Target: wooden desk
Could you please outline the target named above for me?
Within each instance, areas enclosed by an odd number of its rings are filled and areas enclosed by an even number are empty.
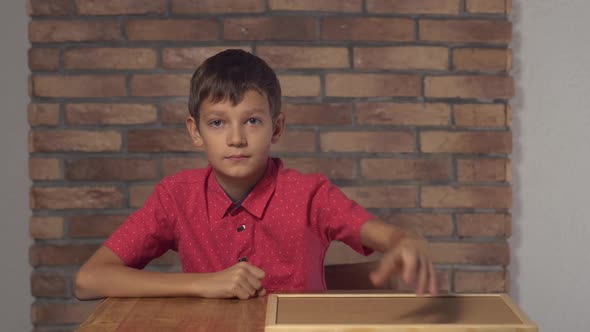
[[[417,297],[411,294],[389,294],[380,292],[362,293],[355,292],[337,293],[328,292],[319,294],[280,294],[246,300],[231,300],[188,298],[110,298],[101,303],[94,312],[80,327],[78,331],[87,332],[156,331],[263,332],[267,323],[269,331],[443,331],[448,332],[503,331],[537,332],[537,328],[505,294],[480,294],[434,297]]]
[[[88,332],[140,331],[144,332],[155,331],[193,331],[226,332],[232,331],[243,332],[263,332],[267,297],[247,300],[229,300],[186,298],[109,298],[102,302],[88,319],[81,325],[77,331]]]

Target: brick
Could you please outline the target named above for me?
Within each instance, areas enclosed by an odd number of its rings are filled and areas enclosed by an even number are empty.
[[[282,91],[282,95],[288,97],[310,97],[319,96],[321,89],[321,85],[319,76],[313,75],[279,75],[278,78],[279,79]]]
[[[27,111],[29,125],[34,126],[39,126],[43,125],[54,126],[59,124],[59,104],[39,103],[29,103]]]
[[[129,195],[130,207],[137,208],[141,207],[153,191],[155,184],[143,184],[141,185],[131,185],[129,191]]]
[[[251,47],[243,46],[229,46],[194,47],[186,48],[165,48],[162,52],[162,67],[169,69],[189,69],[194,70],[208,58],[227,49],[241,49],[248,52],[252,51]]]
[[[57,180],[62,178],[59,159],[51,158],[39,158],[31,157],[29,160],[29,175],[31,180]]]
[[[156,49],[144,48],[78,48],[76,49],[69,49],[64,52],[64,65],[65,69],[152,69],[156,67],[157,57]]]
[[[65,176],[67,180],[84,180],[107,181],[123,181],[146,180],[153,180],[158,178],[157,160],[149,159],[125,159],[103,158],[88,158],[86,159],[67,160],[65,167]]]
[[[33,87],[33,95],[38,97],[61,98],[98,98],[121,97],[126,95],[125,76],[121,75],[78,75],[74,76],[34,76],[32,81]]]
[[[354,67],[360,69],[386,69],[409,70],[448,70],[448,50],[446,47],[424,46],[400,46],[398,47],[372,47],[354,48]]]
[[[356,103],[356,112],[358,124],[379,125],[421,126],[449,126],[450,108],[448,104],[440,103],[423,103],[419,104],[409,103],[383,103],[372,102],[368,103]]]
[[[379,97],[406,96],[410,97],[415,96],[420,96],[421,92],[421,81],[420,76],[416,75],[402,74],[326,74],[326,95],[332,97]]]
[[[54,239],[61,238],[64,233],[63,227],[64,221],[62,217],[46,217],[34,216],[30,218],[29,227],[29,232],[30,236],[34,239]]]
[[[80,215],[71,217],[69,223],[69,233],[70,237],[81,238],[105,238],[111,235],[126,219],[129,215]]]
[[[240,41],[245,40],[254,40],[309,41],[317,39],[316,26],[316,18],[312,17],[296,16],[273,16],[271,17],[241,18],[231,18],[225,19],[223,23],[224,39]]]
[[[306,103],[297,104],[291,103],[289,104],[283,104],[282,111],[285,115],[287,124],[310,125],[352,125],[352,105],[345,103],[315,104]]]
[[[157,122],[157,112],[155,106],[148,104],[91,104],[85,103],[83,104],[68,104],[65,109],[65,118],[67,123],[73,125],[124,125],[151,124]]]
[[[320,173],[325,175],[331,179],[341,179],[350,180],[354,179],[356,166],[355,165],[356,161],[352,159],[336,158],[282,158],[283,161],[286,168],[292,168],[302,173]]]
[[[27,7],[28,15],[33,16],[65,16],[69,15],[72,11],[73,5],[73,0],[27,0]]]
[[[59,68],[59,49],[55,48],[31,48],[28,52],[28,63],[30,71],[57,71]]]
[[[97,244],[72,244],[56,245],[52,244],[44,245],[38,244],[32,246],[29,252],[31,265],[35,267],[42,266],[78,265],[82,264],[101,246]]]
[[[58,272],[44,272],[34,271],[31,277],[31,292],[33,296],[44,297],[68,297],[68,284],[71,279],[62,273]]]
[[[514,82],[511,77],[503,76],[488,76],[479,75],[475,76],[448,76],[426,77],[425,82],[425,96],[435,98],[467,98],[490,99],[508,99],[514,96]]]
[[[215,40],[219,37],[218,23],[213,19],[135,19],[129,21],[126,26],[126,32],[129,40],[144,41],[210,41]]]
[[[466,0],[466,11],[470,13],[485,14],[510,14],[512,5],[511,4],[511,0]]]
[[[468,243],[439,242],[430,244],[430,252],[434,264],[463,264],[486,265],[509,265],[509,251],[507,243],[503,242]]]
[[[320,144],[322,152],[363,152],[372,153],[379,152],[392,153],[415,152],[415,139],[413,133],[408,131],[376,131],[374,132],[325,132],[320,134]]]
[[[416,207],[417,188],[413,186],[400,186],[383,185],[379,186],[347,187],[340,188],[349,199],[353,200],[360,205],[366,208],[412,208]]]
[[[241,13],[262,13],[266,10],[264,0],[172,0],[172,12],[175,14],[187,15],[185,14],[218,14]]]
[[[29,143],[29,152],[115,152],[120,151],[122,142],[120,133],[115,131],[85,131],[63,130],[56,130],[52,131],[39,131],[31,133]]]
[[[166,158],[162,160],[162,167],[164,176],[168,176],[181,171],[189,169],[205,168],[208,164],[208,160],[203,157],[191,157],[187,158]]]
[[[424,41],[447,42],[476,43],[493,43],[508,44],[511,40],[511,23],[507,21],[487,20],[437,20],[423,19],[419,21],[419,39]]]
[[[74,324],[83,322],[96,308],[100,301],[95,301],[93,302],[85,302],[63,303],[56,302],[42,303],[33,303],[31,310],[31,315],[32,323],[37,325],[50,324],[52,325],[57,324]]]
[[[286,130],[283,134],[277,143],[271,146],[271,152],[316,152],[316,132],[311,130]]]
[[[511,216],[508,214],[459,214],[457,217],[457,234],[460,238],[467,237],[482,237],[507,238],[511,236]]]
[[[506,105],[501,104],[459,104],[454,106],[454,122],[457,127],[506,127],[508,126]]]
[[[453,69],[459,71],[471,71],[504,72],[510,71],[511,67],[511,50],[507,49],[489,49],[467,48],[453,49]]]
[[[187,118],[190,114],[188,110],[188,105],[187,107],[188,102],[171,102],[169,103],[165,103],[161,105],[160,119],[162,123],[167,124],[184,124]]]
[[[66,209],[90,209],[113,208],[123,208],[123,194],[118,188],[104,186],[98,187],[99,186],[91,187],[84,186],[82,187],[34,187],[31,191],[31,209],[51,209],[55,210]]]
[[[455,271],[454,278],[454,290],[458,293],[504,293],[508,291],[508,282],[507,273],[503,270],[501,271]]]
[[[359,13],[362,9],[362,0],[269,0],[269,6],[270,10],[277,11],[323,11],[328,12]]]
[[[142,0],[76,0],[77,13],[80,15],[121,15],[144,14],[163,14],[167,13],[167,0],[152,0],[148,1]]]
[[[448,214],[413,213],[396,213],[394,214],[383,215],[379,218],[386,222],[394,225],[406,230],[412,230],[425,237],[447,237],[452,236],[453,230],[453,225],[451,216]]]
[[[427,186],[422,187],[421,202],[421,206],[425,208],[469,208],[492,209],[509,209],[512,205],[512,193],[510,187],[485,187],[479,186],[459,187],[437,186]]]
[[[430,131],[420,133],[421,151],[429,153],[502,153],[507,154],[512,152],[512,137],[510,132],[503,132],[495,131],[485,132],[481,131],[475,132],[456,132],[434,131]]]
[[[144,129],[130,130],[128,133],[128,152],[193,152],[198,149],[193,144],[186,130],[187,129],[166,128],[168,129]]]
[[[361,18],[325,17],[321,23],[321,40],[357,41],[414,41],[414,22],[412,19],[398,18],[369,18],[365,17]]]
[[[80,42],[103,41],[116,41],[121,39],[121,34],[119,22],[115,20],[85,21],[87,20],[68,20],[64,21],[54,20],[32,20],[29,24],[29,38],[30,42],[48,43],[53,42]]]
[[[343,47],[313,47],[291,46],[261,46],[257,48],[257,55],[265,60],[271,68],[276,69],[286,68],[299,69],[322,68],[320,69],[348,68],[350,67],[348,55],[348,49]]]
[[[508,181],[508,173],[509,161],[506,159],[463,159],[457,161],[457,166],[458,180],[461,182],[475,182],[479,181],[498,182],[504,182]]]
[[[449,180],[451,173],[451,163],[450,159],[443,159],[439,158],[433,159],[396,159],[388,158],[386,159],[376,158],[374,159],[365,159],[361,160],[361,174],[364,178],[374,180],[405,180],[428,181],[434,181]]]
[[[367,0],[367,10],[369,13],[386,14],[384,13],[407,14],[459,14],[460,0],[422,0],[418,1],[414,0]]]
[[[131,86],[132,96],[139,96],[152,97],[161,96],[181,96],[186,97],[189,93],[191,75],[181,74],[154,74],[152,75],[135,75],[132,77]]]

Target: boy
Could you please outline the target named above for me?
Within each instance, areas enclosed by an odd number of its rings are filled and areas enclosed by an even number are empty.
[[[281,111],[281,89],[275,73],[262,59],[241,50],[227,50],[207,59],[192,76],[189,104],[190,115],[185,122],[194,145],[205,150],[209,164],[206,169],[188,170],[167,177],[158,184],[143,206],[130,217],[80,269],[75,279],[75,293],[77,298],[189,296],[212,298],[247,298],[264,295],[268,291],[320,291],[326,289],[323,270],[324,256],[330,242],[336,240],[344,242],[360,253],[367,255],[376,250],[384,253],[379,266],[370,276],[373,284],[382,285],[395,273],[400,273],[405,281],[416,285],[417,293],[437,293],[435,273],[428,256],[426,242],[417,236],[380,221],[348,198],[324,176],[303,174],[283,168],[280,159],[269,157],[270,145],[278,141],[284,130],[285,116]],[[165,253],[169,248],[178,251],[184,273],[165,273],[140,270],[151,260]]]

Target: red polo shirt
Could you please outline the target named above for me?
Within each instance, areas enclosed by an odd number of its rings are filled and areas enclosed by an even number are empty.
[[[362,246],[360,239],[360,229],[363,223],[375,217],[363,208],[349,199],[323,175],[305,175],[291,169],[284,169],[279,158],[269,158],[268,167],[264,176],[239,206],[234,205],[216,180],[210,165],[206,169],[187,170],[165,178],[156,187],[143,206],[129,217],[123,225],[110,236],[105,245],[121,258],[127,266],[142,268],[151,260],[160,256],[170,249],[178,252],[184,272],[192,273],[216,272],[235,265],[241,257],[265,271],[266,275],[262,282],[267,291],[314,291],[327,289],[324,278],[324,257],[330,242],[335,240],[344,242],[360,253],[366,255],[371,253],[370,249]]]

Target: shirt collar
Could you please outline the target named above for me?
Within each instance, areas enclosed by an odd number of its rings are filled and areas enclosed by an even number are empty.
[[[261,219],[276,188],[276,179],[278,172],[282,167],[282,161],[278,158],[269,158],[264,176],[261,179],[254,187],[242,202],[241,206],[251,214]],[[208,165],[207,180],[207,188],[208,196],[207,200],[209,220],[221,220],[233,203],[217,181],[213,172],[211,165]]]

